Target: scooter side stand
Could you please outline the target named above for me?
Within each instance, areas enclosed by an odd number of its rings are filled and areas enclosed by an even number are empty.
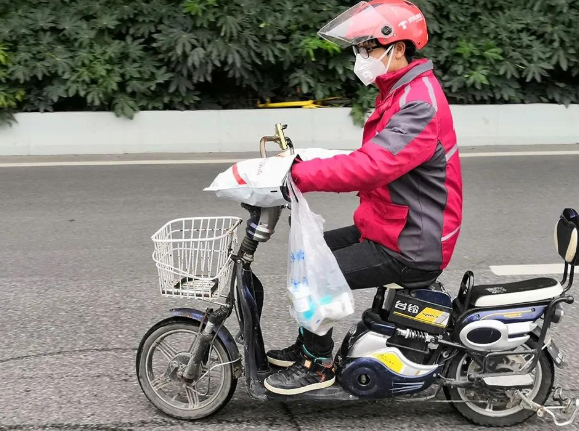
[[[559,403],[559,406],[543,406],[531,400],[520,391],[516,390],[514,394],[520,398],[523,402],[525,409],[536,411],[538,417],[542,418],[546,415],[550,416],[556,426],[566,426],[573,423],[579,411],[579,398],[564,398],[562,395],[562,388],[557,388],[553,394],[553,400]]]

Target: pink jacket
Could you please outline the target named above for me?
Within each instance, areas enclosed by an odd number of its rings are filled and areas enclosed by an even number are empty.
[[[293,179],[302,192],[359,192],[360,204],[354,215],[354,221],[361,233],[361,241],[367,239],[383,245],[391,255],[409,266],[426,270],[443,269],[448,265],[458,238],[462,219],[462,182],[460,158],[450,109],[442,89],[432,70],[432,61],[418,60],[401,70],[378,77],[376,83],[380,90],[375,111],[365,124],[362,147],[348,155],[340,155],[327,159],[316,159],[296,164],[292,170]]]

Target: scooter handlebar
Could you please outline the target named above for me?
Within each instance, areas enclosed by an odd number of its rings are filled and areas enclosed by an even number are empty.
[[[293,144],[290,138],[285,136],[284,131],[287,127],[287,125],[283,125],[279,122],[275,127],[275,134],[272,136],[264,136],[260,141],[260,156],[267,159],[266,142],[275,142],[283,152],[289,149],[291,154],[294,154],[294,149]]]

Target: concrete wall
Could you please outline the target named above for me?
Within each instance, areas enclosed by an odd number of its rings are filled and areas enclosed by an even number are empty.
[[[331,149],[352,149],[360,145],[362,129],[352,124],[348,108],[319,109],[239,110],[209,111],[149,111],[139,113],[134,120],[120,119],[109,113],[76,112],[72,113],[26,113],[17,115],[17,124],[0,128],[0,155],[113,154],[163,152],[231,152],[256,151],[260,137],[273,133],[275,123],[288,123],[287,133],[298,148],[319,147]],[[537,105],[504,105],[452,106],[460,146],[550,144],[579,144],[579,106]]]

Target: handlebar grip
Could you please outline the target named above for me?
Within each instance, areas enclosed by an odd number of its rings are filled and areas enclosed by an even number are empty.
[[[266,158],[267,158],[266,143],[269,142],[274,142],[276,141],[276,137],[272,136],[264,136],[260,141],[260,153],[261,157]]]

